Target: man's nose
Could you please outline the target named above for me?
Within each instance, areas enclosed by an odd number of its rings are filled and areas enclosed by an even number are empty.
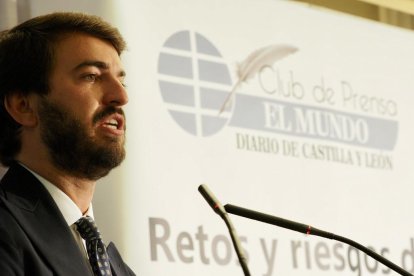
[[[115,78],[111,78],[111,80],[106,83],[105,83],[103,99],[103,103],[106,105],[122,106],[128,103],[128,101],[129,101],[127,92],[123,84],[120,80]]]

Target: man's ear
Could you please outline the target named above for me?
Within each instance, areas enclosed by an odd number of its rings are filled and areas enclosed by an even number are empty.
[[[22,93],[16,92],[18,93],[12,93],[5,96],[4,101],[4,105],[7,111],[14,120],[23,126],[30,127],[35,127],[38,122],[38,118],[37,113],[35,108],[35,99],[34,95],[25,95]]]

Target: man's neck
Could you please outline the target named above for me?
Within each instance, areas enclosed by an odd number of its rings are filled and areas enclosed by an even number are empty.
[[[70,175],[66,173],[52,165],[48,162],[31,162],[22,158],[19,162],[28,168],[44,178],[54,185],[66,194],[79,208],[83,214],[87,211],[89,207],[92,200],[96,183],[95,181],[86,179],[81,179]]]

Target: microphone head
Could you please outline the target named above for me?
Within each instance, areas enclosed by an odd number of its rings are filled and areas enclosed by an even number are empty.
[[[213,194],[205,184],[201,184],[198,188],[198,190],[210,206],[218,215],[223,216],[227,213],[226,212],[224,208],[217,198],[213,195]]]

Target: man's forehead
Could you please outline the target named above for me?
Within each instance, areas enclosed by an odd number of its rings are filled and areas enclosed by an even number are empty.
[[[69,66],[70,65],[73,69],[77,69],[88,66],[93,66],[102,69],[109,69],[112,67],[122,67],[120,58],[116,50],[111,43],[102,39],[83,33],[69,33],[55,42],[54,53],[55,66],[63,65],[59,63],[64,63]]]
[[[54,40],[53,38],[55,44],[64,44],[68,42],[68,41],[77,40],[81,40],[88,39],[93,40],[100,41],[107,44],[111,46],[116,50],[114,46],[115,45],[112,45],[110,40],[85,32],[81,31],[65,31],[55,36]]]

